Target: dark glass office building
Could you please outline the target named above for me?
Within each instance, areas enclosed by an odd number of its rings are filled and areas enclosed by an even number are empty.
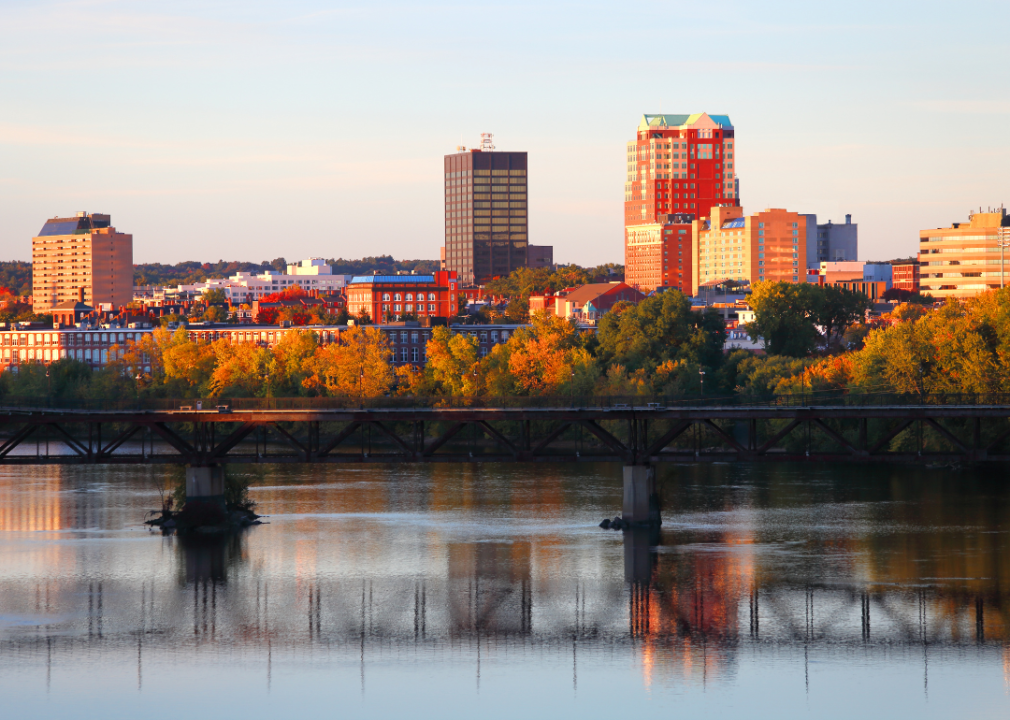
[[[445,185],[445,265],[447,270],[455,271],[463,284],[481,283],[498,276],[503,276],[527,264],[528,227],[527,202],[527,152],[468,151],[444,156]]]

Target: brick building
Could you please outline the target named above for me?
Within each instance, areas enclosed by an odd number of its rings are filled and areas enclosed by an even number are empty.
[[[380,322],[388,318],[399,319],[405,316],[448,318],[458,314],[458,294],[460,289],[456,271],[437,271],[432,275],[382,275],[353,277],[346,287],[347,306],[350,314],[356,316],[365,311],[373,321]]]
[[[646,293],[658,287],[676,287],[686,292],[696,284],[691,261],[692,251],[689,224],[698,217],[707,217],[713,207],[733,207],[739,205],[739,185],[735,170],[735,130],[728,116],[702,114],[690,115],[644,115],[638,127],[636,139],[627,144],[627,181],[625,185],[625,281]]]
[[[119,308],[130,303],[133,297],[133,270],[132,235],[116,232],[109,215],[81,212],[73,217],[47,219],[39,235],[32,239],[32,263],[34,308],[36,312],[45,312],[62,303],[80,298],[80,290],[84,291],[83,301],[94,307],[104,304]]]
[[[765,280],[795,282],[806,281],[806,241],[807,223],[803,215],[782,209],[770,209],[746,217],[741,207],[712,207],[711,217],[705,217],[693,223],[694,250],[693,267],[694,283],[692,294],[696,295],[700,286],[728,280],[749,283]]]
[[[907,259],[895,260],[891,261],[892,269],[892,287],[915,293],[918,293],[920,289],[920,264],[918,258],[911,258]]]

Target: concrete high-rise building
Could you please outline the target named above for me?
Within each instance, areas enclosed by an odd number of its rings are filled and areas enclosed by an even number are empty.
[[[690,223],[696,218],[708,216],[714,207],[739,207],[739,180],[735,171],[736,142],[734,128],[728,116],[701,114],[690,115],[643,115],[635,139],[627,144],[627,181],[625,185],[625,252],[626,282],[646,293],[659,286],[676,287],[687,293],[695,283],[692,274],[692,248],[684,243],[690,236]]]
[[[528,165],[526,152],[495,152],[488,136],[480,149],[461,150],[444,158],[445,190],[445,269],[457,274],[463,284],[480,283],[497,276],[502,276],[527,265],[529,232],[528,221]]]
[[[693,221],[694,254],[693,259],[694,286],[691,293],[697,295],[699,288],[732,280],[740,282],[776,281],[797,282],[806,281],[807,222],[803,215],[782,209],[770,209],[746,217],[741,207],[712,207],[711,216]]]
[[[823,262],[854,262],[858,260],[858,225],[851,222],[851,214],[845,214],[845,224],[835,224],[830,220],[826,223],[817,223],[816,215],[804,215],[808,222],[807,243],[807,255],[808,268],[818,268]]]
[[[75,217],[47,219],[39,235],[32,239],[33,275],[33,299],[35,312],[47,311],[64,302],[78,300],[80,289],[84,291],[83,302],[96,308],[105,303],[118,307],[127,305],[133,298],[133,270],[132,235],[117,232],[107,214],[90,214],[80,211]]]
[[[989,289],[999,289],[1003,283],[1010,283],[1010,220],[1003,207],[985,212],[971,213],[967,223],[953,223],[950,227],[920,231],[920,290],[938,299],[952,297],[959,298],[970,297]],[[1000,243],[1006,243],[1001,253]]]

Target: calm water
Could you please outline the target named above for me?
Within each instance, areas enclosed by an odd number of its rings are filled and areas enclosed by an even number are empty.
[[[487,465],[344,468],[261,467],[232,470],[253,477],[253,495],[270,522],[224,544],[194,546],[144,529],[144,512],[158,506],[158,485],[171,471],[155,468],[5,468],[0,471],[0,689],[4,717],[119,718],[185,713],[193,717],[295,717],[299,711],[317,716],[453,718],[589,717],[660,711],[663,717],[804,718],[901,717],[1006,718],[1010,706],[1010,495],[1003,471],[747,466],[680,466],[661,470],[665,525],[658,537],[624,535],[595,527],[620,507],[619,466],[540,467]]]

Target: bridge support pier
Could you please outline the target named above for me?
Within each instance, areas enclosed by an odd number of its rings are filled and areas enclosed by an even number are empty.
[[[224,503],[225,487],[224,471],[223,467],[215,465],[192,465],[186,467],[186,495],[187,501],[216,501]]]
[[[623,469],[623,499],[622,518],[633,525],[642,526],[659,526],[661,522],[659,497],[656,490],[655,471],[654,467],[647,465],[626,465]]]

